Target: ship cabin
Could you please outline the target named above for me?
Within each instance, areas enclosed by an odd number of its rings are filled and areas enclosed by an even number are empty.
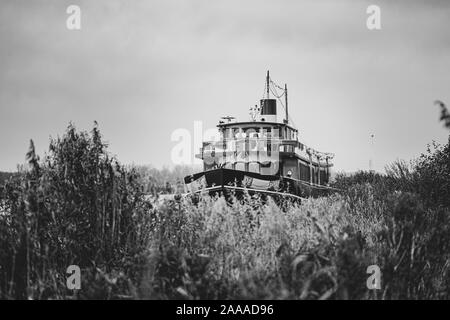
[[[277,118],[277,99],[266,98],[260,100],[260,106],[251,108],[251,120],[246,122],[236,122],[233,117],[223,117],[217,126],[219,133],[219,138],[214,141],[203,142],[203,145],[196,157],[202,159],[204,164],[204,172],[221,168],[244,172],[251,172],[263,176],[275,176],[295,180],[313,186],[327,186],[329,182],[332,154],[322,153],[308,147],[299,141],[299,133],[297,129],[289,124],[287,108],[287,99],[285,104],[286,116],[280,123]],[[286,95],[287,97],[287,89],[285,85]]]

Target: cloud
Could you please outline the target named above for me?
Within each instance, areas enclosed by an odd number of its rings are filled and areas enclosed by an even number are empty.
[[[399,157],[411,157],[421,151],[426,142],[441,135],[434,126],[433,113],[424,106],[436,99],[450,99],[446,85],[450,79],[447,72],[450,62],[447,21],[450,11],[449,2],[398,1],[377,1],[382,10],[382,31],[370,33],[365,26],[367,1],[282,1],[272,2],[231,0],[227,1],[192,0],[188,1],[79,1],[82,12],[82,31],[70,31],[65,28],[66,8],[72,1],[42,1],[4,1],[0,3],[0,136],[0,148],[9,152],[0,158],[0,168],[14,168],[15,164],[22,161],[28,138],[35,138],[43,150],[49,135],[57,135],[71,119],[82,128],[88,128],[97,119],[114,152],[125,162],[151,162],[157,165],[167,163],[171,148],[170,133],[178,127],[191,128],[193,120],[203,120],[208,127],[213,127],[222,113],[246,117],[248,108],[260,98],[266,69],[270,68],[275,79],[289,84],[293,116],[304,138],[320,150],[337,152],[339,167],[351,170],[368,162],[364,153],[355,153],[354,148],[365,148],[367,131],[378,130],[381,163]],[[420,126],[421,130],[411,130],[411,126]]]

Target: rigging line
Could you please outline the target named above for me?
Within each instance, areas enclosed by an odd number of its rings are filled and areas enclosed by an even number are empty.
[[[285,95],[277,95],[277,94],[276,90],[275,93],[272,89],[270,90],[275,97],[279,99],[280,99]]]
[[[273,88],[276,93],[273,92],[272,89],[270,90],[278,99],[284,110],[286,111],[286,108],[281,99],[286,93],[286,90],[278,85],[271,79],[270,78],[270,82],[274,88]],[[288,118],[295,128],[297,128],[297,126],[291,115],[288,115]],[[280,95],[278,93],[276,89],[277,87],[281,90],[284,92]]]
[[[278,98],[278,100],[283,107],[284,110],[286,110],[286,108],[281,99],[284,95],[284,93],[281,95],[280,96],[276,90],[276,88],[273,88],[273,91],[272,88],[270,88],[270,90],[274,96]]]
[[[272,88],[269,88],[272,93],[278,100],[285,110],[285,107],[282,101],[279,96],[278,96],[273,92]]]
[[[277,84],[271,79],[270,80],[270,81],[274,87],[276,87],[284,92],[280,95],[277,95],[276,94],[277,98],[281,99],[286,93],[286,92],[285,88],[282,87]],[[292,115],[288,115],[289,119],[294,126],[297,127],[295,122],[291,116]],[[284,109],[286,109],[282,101],[280,99],[280,102]],[[273,89],[278,93],[276,90],[276,88]]]
[[[276,87],[284,92],[286,90],[280,86],[272,81],[272,84]]]
[[[274,87],[270,88],[275,97],[279,98],[279,99],[283,97],[285,94],[284,90],[283,89],[283,93],[280,95],[276,89],[276,87]],[[272,88],[273,88],[273,92],[272,89]]]
[[[280,86],[276,83],[270,78],[270,82],[274,87],[276,91],[276,87],[277,88],[283,92],[282,96],[283,95],[285,94],[285,88],[284,88]]]
[[[282,87],[277,84],[269,77],[269,88],[272,93],[278,100],[282,106],[285,111],[287,109],[281,99],[286,93],[286,92],[285,88]],[[291,115],[288,116],[290,122],[292,123],[295,128],[298,128],[297,124],[296,124]],[[280,89],[283,93],[281,95],[277,92],[276,88]],[[265,92],[267,88],[267,83],[265,86]],[[272,89],[270,86],[270,84],[272,84],[273,90]]]
[[[267,89],[267,86],[269,86],[269,89],[272,94],[276,97],[284,109],[286,110],[286,108],[283,103],[281,99],[286,93],[286,89],[282,87],[277,84],[269,77],[269,84],[266,83],[264,89],[263,98],[266,93]],[[299,142],[303,144],[305,148],[309,149],[313,155],[320,157],[320,158],[325,157],[329,157],[333,158],[335,154],[326,152],[321,152],[310,147],[308,147],[309,143],[304,143],[299,140]],[[298,128],[296,124],[291,115],[287,116],[292,124],[293,124],[294,128]],[[280,89],[283,93],[281,95],[277,92],[276,88]],[[269,85],[272,84],[272,87]],[[302,141],[304,141],[303,138]]]
[[[279,88],[280,90],[285,91],[285,89],[284,88],[280,86],[276,83],[270,78],[269,77],[270,82],[275,86]]]
[[[285,107],[281,99],[285,94],[285,89],[279,86],[271,79],[270,80],[270,84],[272,84],[272,87],[268,86],[273,95],[277,98],[284,109],[285,109]],[[334,158],[334,153],[322,152],[314,149],[310,147],[309,148],[310,143],[304,143],[299,140],[303,145],[311,151],[312,155],[317,156],[321,157],[319,158],[325,157],[327,157]],[[299,128],[298,127],[293,119],[291,115],[288,115],[289,119],[295,128]],[[277,87],[284,92],[282,93],[284,94],[279,95],[276,89]],[[302,141],[304,141],[303,138]]]
[[[277,97],[284,110],[286,110],[286,108],[282,100],[281,99],[286,93],[285,89],[279,86],[271,79],[270,78],[270,83],[271,83],[273,87],[273,91],[271,87],[270,90],[275,97]],[[297,128],[297,126],[291,115],[288,116],[290,122],[292,123],[295,128]],[[277,87],[284,92],[280,95],[278,93],[276,89],[276,87]]]

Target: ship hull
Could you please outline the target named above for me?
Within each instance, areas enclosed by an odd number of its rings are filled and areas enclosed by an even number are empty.
[[[188,193],[193,194],[204,192],[211,194],[241,194],[247,192],[250,194],[261,194],[276,197],[290,197],[296,199],[300,199],[310,197],[315,197],[328,194],[335,191],[332,187],[317,185],[304,181],[276,175],[262,175],[257,173],[221,168],[198,173],[185,177],[184,180]]]

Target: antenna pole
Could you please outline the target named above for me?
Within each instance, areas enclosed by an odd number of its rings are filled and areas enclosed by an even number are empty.
[[[371,134],[371,149],[369,163],[369,171],[372,172],[374,171],[373,164],[374,150],[374,134]]]
[[[269,69],[267,72],[266,81],[267,95],[267,99],[269,99],[269,83],[270,85],[269,81],[270,83]]]
[[[288,95],[287,84],[285,84],[285,102],[286,118],[286,123],[287,125],[289,121],[288,108]]]

